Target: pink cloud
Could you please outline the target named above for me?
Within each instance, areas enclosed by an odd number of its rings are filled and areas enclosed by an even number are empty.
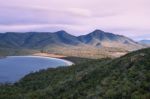
[[[85,34],[90,32],[97,28],[106,31],[113,32],[124,35],[129,36],[135,39],[144,39],[144,37],[150,38],[150,19],[149,21],[150,13],[150,5],[150,1],[148,0],[123,0],[125,1],[119,0],[43,0],[45,1],[37,0],[0,0],[0,30],[1,32],[14,31],[52,31],[65,29],[75,35]]]

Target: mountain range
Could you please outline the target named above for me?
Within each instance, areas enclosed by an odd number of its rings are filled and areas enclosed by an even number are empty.
[[[36,49],[42,49],[46,48],[49,49],[49,48],[58,46],[65,47],[90,47],[99,48],[108,47],[119,48],[127,50],[134,50],[142,48],[143,46],[142,44],[138,43],[127,37],[121,35],[117,35],[112,33],[105,32],[100,30],[96,30],[86,35],[76,36],[70,34],[65,31],[61,30],[63,31],[53,32],[55,33],[45,32],[36,32],[18,33],[13,32],[1,33],[0,36],[0,47],[3,48],[17,48]]]
[[[82,57],[89,58],[97,58],[114,57],[118,57],[123,55],[131,51],[137,50],[143,48],[148,47],[147,45],[137,42],[129,38],[124,36],[102,31],[97,29],[92,32],[85,35],[75,36],[70,34],[63,30],[55,32],[34,32],[18,33],[14,32],[0,33],[0,48],[1,52],[0,55],[4,56],[11,55],[21,55],[35,53],[39,52],[46,53],[63,55],[68,56]]]
[[[142,40],[138,42],[142,44],[149,45],[150,47],[150,40]]]

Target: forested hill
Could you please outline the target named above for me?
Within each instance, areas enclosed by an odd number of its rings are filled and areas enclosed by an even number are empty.
[[[39,72],[30,74],[17,83],[13,85],[4,85],[0,87],[0,99],[150,99],[150,48],[146,48],[148,49],[145,49],[130,53],[120,58],[114,59],[109,59],[93,60],[78,64],[75,65],[70,67],[60,67],[60,68],[44,70]]]

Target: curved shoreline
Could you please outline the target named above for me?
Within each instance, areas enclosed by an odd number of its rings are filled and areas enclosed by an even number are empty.
[[[74,63],[70,61],[63,59],[49,57],[41,56],[26,55],[24,56],[8,56],[5,58],[15,58],[22,59],[18,57],[24,57],[29,59],[32,58],[37,58],[38,60],[42,59],[49,61],[50,59],[50,62],[45,65],[46,66],[41,68],[37,67],[35,71],[35,68],[34,67],[33,69],[31,65],[31,71],[34,72],[44,69],[47,70],[48,68],[52,68],[65,67],[72,66]],[[10,82],[9,80],[7,81],[11,83],[16,82],[20,79],[21,79],[25,76],[29,74],[30,74],[28,70],[28,69],[25,69],[22,73],[18,72],[17,71],[21,69],[19,68],[16,72],[17,75],[22,75],[22,77],[20,76],[21,77],[17,76],[14,76],[14,79],[10,79]],[[59,63],[56,62],[56,63],[57,64],[59,64],[55,66],[55,64],[53,67],[51,64],[51,60],[52,61],[54,61],[54,62],[52,62],[52,64],[55,63],[56,60],[57,61],[59,61]],[[5,80],[7,82],[5,79],[1,79],[1,82],[0,83],[5,83]],[[8,76],[9,78],[9,75],[4,74],[6,73],[3,74],[2,72],[2,76],[7,77]],[[4,70],[7,74],[9,69],[8,70],[4,69]],[[41,66],[45,64],[41,63],[40,63]],[[38,63],[40,61],[36,62]],[[28,68],[28,66],[26,67]],[[14,72],[13,70],[12,72]],[[3,59],[2,60],[3,62]],[[63,64],[60,64],[61,63]]]
[[[37,56],[42,56],[46,57],[59,58],[64,58],[68,56],[54,54],[50,53],[52,54],[48,53],[35,53],[30,55]]]
[[[54,57],[52,57],[40,55],[20,55],[22,56],[35,57],[44,58],[48,58],[57,60],[65,62],[67,65],[68,66],[74,65],[75,63],[69,60],[63,59],[64,58],[68,56],[62,57],[58,57],[60,58]],[[0,59],[3,59],[9,57],[16,57],[14,56],[3,56],[5,57],[0,57]],[[18,57],[20,56],[15,56]]]
[[[69,66],[70,66],[74,64],[74,63],[68,60],[61,58],[50,57],[46,56],[34,55],[22,55],[20,56],[9,56],[4,57],[4,58],[11,57],[21,57],[21,56],[25,57],[33,57],[38,58],[36,57],[42,58],[53,59],[61,61],[66,63],[68,67]],[[3,59],[3,58],[2,58],[2,59]]]
[[[36,56],[45,57],[57,59],[63,60],[69,65],[71,65],[75,64],[75,63],[69,60],[63,59],[67,57],[68,56],[54,54],[46,53],[36,53],[31,55],[32,56]]]
[[[58,58],[45,56],[32,55],[26,55],[29,56],[34,57],[47,58],[59,60],[64,62],[68,64],[69,66],[74,64],[74,63],[68,60],[62,58]]]

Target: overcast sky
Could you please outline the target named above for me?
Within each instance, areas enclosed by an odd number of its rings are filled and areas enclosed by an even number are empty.
[[[136,40],[145,39],[150,39],[150,0],[0,0],[0,32],[6,32],[10,31],[17,32],[40,31],[47,31],[51,32],[61,30],[66,30],[66,31],[75,35],[80,35],[89,33],[96,29],[100,29],[109,32],[111,32],[127,36]]]

